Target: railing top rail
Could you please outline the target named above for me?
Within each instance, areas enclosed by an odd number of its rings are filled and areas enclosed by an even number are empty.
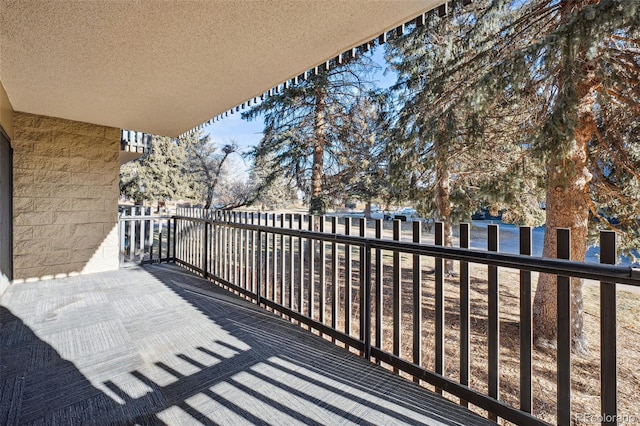
[[[403,253],[443,258],[466,262],[524,270],[608,282],[612,282],[636,286],[640,286],[640,269],[629,266],[621,266],[573,261],[485,251],[476,249],[468,249],[398,241],[377,239],[355,236],[267,226],[212,219],[200,218],[176,215],[175,219],[197,222],[203,222],[256,231],[306,238],[333,243],[353,245],[384,250],[399,251]],[[139,218],[149,219],[148,215]]]
[[[161,215],[121,215],[123,214],[119,215],[119,220],[125,220],[123,221],[134,220],[155,220],[160,219],[164,220],[173,219],[173,216]]]

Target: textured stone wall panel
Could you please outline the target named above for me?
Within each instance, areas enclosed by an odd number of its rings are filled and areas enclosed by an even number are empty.
[[[22,113],[14,113],[15,134],[12,143],[14,154],[14,262],[16,280],[31,280],[117,269],[118,264],[117,214],[120,134],[119,129],[55,118]]]

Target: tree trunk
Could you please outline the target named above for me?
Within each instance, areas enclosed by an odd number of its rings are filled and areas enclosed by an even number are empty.
[[[438,152],[438,157],[436,161],[436,197],[437,219],[443,223],[443,240],[444,246],[452,247],[452,226],[451,213],[450,190],[450,174],[446,160],[446,154],[443,152]],[[444,272],[449,275],[454,273],[453,260],[447,258],[444,262]]]
[[[207,189],[207,194],[205,203],[204,208],[206,210],[210,209],[213,200],[214,188],[213,186],[209,186]]]
[[[325,99],[326,95],[321,88],[316,91],[316,100],[314,122],[314,146],[311,182],[310,214],[315,215],[320,215],[324,214],[326,209],[325,202],[323,198],[322,182],[323,178],[323,162],[325,142],[326,135],[325,134],[326,125],[325,114],[326,103]]]
[[[588,183],[591,177],[585,165],[586,155],[586,139],[576,137],[575,149],[565,161],[549,160],[547,166],[546,227],[544,240],[543,257],[557,258],[557,238],[556,229],[561,228],[569,228],[571,233],[571,260],[584,261],[587,247],[587,238],[589,211],[589,200]],[[534,338],[537,344],[543,346],[555,346],[557,333],[557,322],[556,275],[540,274],[533,306]],[[583,310],[582,279],[571,278],[571,302],[572,346],[576,352],[587,353],[587,344],[583,331]]]
[[[364,217],[367,219],[371,219],[371,201],[369,200],[370,201],[366,201],[364,213]]]
[[[543,257],[557,258],[557,228],[569,228],[571,235],[571,260],[584,261],[587,248],[587,238],[590,202],[589,183],[593,177],[588,169],[588,144],[597,129],[593,115],[594,95],[598,82],[592,67],[586,59],[575,60],[574,55],[568,54],[565,60],[566,73],[570,72],[572,66],[583,66],[583,77],[574,85],[578,101],[576,127],[572,138],[567,136],[565,147],[567,151],[562,156],[559,149],[549,155],[546,167],[547,180],[546,197],[546,222],[543,252]],[[555,346],[557,342],[557,296],[556,275],[540,274],[533,306],[533,330],[535,343],[540,346]],[[583,308],[582,279],[571,278],[571,326],[572,348],[577,354],[588,354],[588,347],[583,328]]]

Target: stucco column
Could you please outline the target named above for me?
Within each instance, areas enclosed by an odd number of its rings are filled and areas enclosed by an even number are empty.
[[[97,125],[23,113],[14,113],[13,161],[14,209],[13,223],[14,239],[14,279],[19,280],[41,279],[118,269],[117,213],[119,168],[119,129]]]

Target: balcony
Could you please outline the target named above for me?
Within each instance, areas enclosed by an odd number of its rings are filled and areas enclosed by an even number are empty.
[[[145,133],[126,130],[121,130],[120,161],[121,165],[125,163],[136,159],[147,153],[149,153],[151,149],[152,135]]]
[[[491,423],[404,379],[284,320],[176,266],[162,265],[11,286],[3,298],[0,319],[1,424],[206,424],[414,424],[481,425]]]
[[[491,420],[529,425],[583,423],[596,418],[631,419],[636,394],[627,392],[634,379],[635,360],[621,360],[616,352],[624,341],[638,338],[616,318],[618,290],[639,288],[640,272],[632,267],[530,257],[531,229],[520,228],[521,255],[497,252],[498,226],[488,226],[490,251],[469,250],[470,227],[461,225],[459,248],[442,247],[442,228],[437,223],[434,243],[422,242],[418,221],[411,224],[413,235],[403,237],[400,220],[385,230],[381,219],[373,222],[283,214],[257,214],[180,209],[174,217],[150,216],[144,209],[120,218],[121,269],[116,272],[14,285],[4,295],[0,330],[3,388],[0,421],[9,424],[45,422],[180,424],[254,423],[491,424]],[[569,276],[592,280],[591,289],[601,299],[593,319],[600,332],[594,346],[598,362],[573,356],[569,346]],[[532,348],[531,300],[533,279],[541,272],[558,276],[558,349]],[[601,244],[601,262],[611,262],[616,250],[613,234],[604,232]],[[458,276],[446,278],[443,267],[447,258],[456,261]],[[562,230],[558,237],[559,253],[570,244],[570,236]],[[540,391],[539,376],[553,383],[553,392]],[[593,405],[576,405],[574,398],[587,393]]]

